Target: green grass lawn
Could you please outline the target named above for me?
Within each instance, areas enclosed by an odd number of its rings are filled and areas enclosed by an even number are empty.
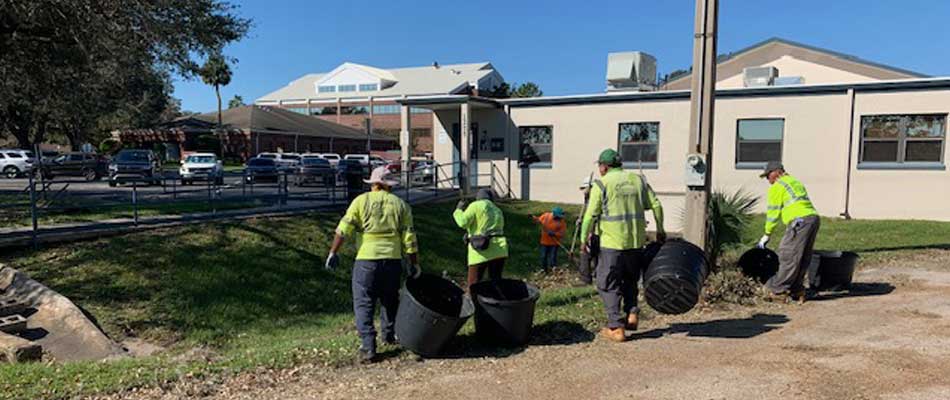
[[[323,262],[339,214],[312,214],[297,217],[187,226],[3,255],[0,259],[66,295],[96,316],[103,329],[114,339],[136,337],[167,346],[169,350],[157,356],[113,362],[41,363],[22,365],[0,365],[0,398],[68,398],[76,395],[105,392],[174,380],[182,376],[240,372],[259,367],[287,367],[305,362],[335,366],[351,362],[358,344],[352,323],[349,276],[354,250],[345,250],[341,269],[325,272]],[[827,221],[823,225],[818,247],[855,250],[868,255],[924,247],[949,246],[950,223],[853,221]],[[536,324],[543,327],[533,340],[536,345],[589,337],[602,320],[600,304],[593,288],[570,288],[562,282],[545,288],[536,313]],[[414,209],[423,269],[461,281],[465,270],[465,249],[461,241],[462,233],[450,219],[453,203],[424,205]],[[529,216],[548,210],[552,204],[517,202],[502,205],[512,255],[505,270],[508,276],[536,280],[538,230]],[[472,338],[472,323],[463,330],[458,348],[470,355],[493,354],[498,350],[481,348]],[[761,235],[761,220],[756,220],[747,235],[751,244]],[[195,347],[211,353],[204,357],[191,356]],[[398,353],[396,357],[410,357],[397,349],[384,347],[380,350]],[[578,207],[566,207],[571,222]]]

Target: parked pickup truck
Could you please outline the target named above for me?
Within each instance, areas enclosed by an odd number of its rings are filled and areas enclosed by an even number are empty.
[[[212,181],[217,185],[223,185],[224,171],[222,162],[218,159],[216,155],[211,153],[195,153],[189,155],[182,161],[179,170],[182,184],[187,185],[199,180],[208,181]]]
[[[119,183],[124,181],[143,180],[148,184],[162,184],[158,178],[162,176],[159,158],[150,150],[125,149],[119,152],[112,160],[109,166],[109,186],[114,187]]]

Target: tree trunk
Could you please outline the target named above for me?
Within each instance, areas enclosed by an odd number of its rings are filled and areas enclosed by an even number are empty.
[[[215,88],[217,99],[218,110],[217,117],[218,120],[217,127],[219,142],[219,148],[221,160],[223,163],[225,156],[225,148],[222,121],[222,104],[220,92],[220,85],[215,84]]]

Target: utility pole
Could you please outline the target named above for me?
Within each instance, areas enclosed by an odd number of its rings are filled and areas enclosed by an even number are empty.
[[[701,248],[707,250],[708,204],[712,179],[714,111],[714,103],[716,79],[718,0],[696,0],[695,30],[693,52],[693,66],[691,88],[691,102],[689,144],[687,163],[686,217],[684,235],[686,239]]]

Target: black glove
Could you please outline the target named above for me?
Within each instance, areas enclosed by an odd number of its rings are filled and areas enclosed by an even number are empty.
[[[328,256],[325,263],[325,269],[329,271],[335,269],[339,264],[339,256],[335,253],[331,252]]]
[[[407,263],[406,266],[406,272],[409,279],[414,279],[418,278],[421,274],[421,268],[420,266]]]
[[[656,235],[656,241],[662,244],[663,243],[665,243],[667,239],[667,235],[664,230],[664,232],[657,232]]]

